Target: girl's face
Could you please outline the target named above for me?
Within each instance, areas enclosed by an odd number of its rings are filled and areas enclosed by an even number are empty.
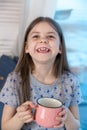
[[[26,53],[29,53],[32,58],[33,62],[36,63],[36,62],[43,63],[54,61],[58,53],[61,53],[60,46],[59,48],[60,44],[60,40],[58,35],[56,31],[46,22],[41,22],[37,24],[36,24],[30,32],[28,36],[26,45],[25,50]]]

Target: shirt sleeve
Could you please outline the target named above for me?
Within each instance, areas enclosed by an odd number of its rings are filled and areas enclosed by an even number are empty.
[[[73,77],[72,79],[72,83],[71,88],[72,88],[72,92],[70,96],[71,96],[71,101],[70,105],[76,105],[80,104],[83,100],[82,98],[82,94],[80,88],[80,84],[77,77]]]
[[[20,98],[19,92],[19,88],[18,88],[20,85],[18,81],[17,76],[15,73],[10,73],[8,76],[4,86],[3,87],[0,93],[0,101],[4,103],[4,104],[11,105],[11,106],[16,107],[20,104],[20,101],[19,98],[20,100],[19,96]]]

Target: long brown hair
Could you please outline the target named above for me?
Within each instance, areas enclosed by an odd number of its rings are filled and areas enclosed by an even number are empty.
[[[22,90],[23,98],[23,102],[27,100],[29,100],[30,96],[30,90],[29,92],[30,84],[30,80],[29,73],[33,70],[34,66],[34,64],[30,55],[25,53],[25,48],[27,39],[30,32],[33,28],[34,26],[40,22],[46,22],[50,24],[55,30],[58,34],[60,38],[60,44],[61,42],[60,46],[62,53],[63,54],[58,54],[56,57],[54,64],[53,71],[55,77],[61,77],[61,76],[65,71],[69,71],[70,72],[69,66],[67,60],[66,53],[65,42],[63,34],[60,26],[57,22],[52,19],[48,17],[39,17],[37,18],[33,21],[32,22],[27,28],[27,30],[26,30],[24,39],[23,44],[23,48],[17,64],[15,71],[18,73],[20,73],[22,80]]]

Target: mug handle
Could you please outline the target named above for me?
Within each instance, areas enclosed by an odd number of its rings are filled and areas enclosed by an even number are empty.
[[[38,105],[35,105],[34,111],[35,109],[34,114],[34,121],[36,122],[35,116],[36,118],[36,112],[38,108]]]

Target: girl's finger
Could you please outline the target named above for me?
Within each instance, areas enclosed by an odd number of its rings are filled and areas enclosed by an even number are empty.
[[[62,128],[64,126],[64,122],[62,122],[59,124],[54,126],[54,128]]]

